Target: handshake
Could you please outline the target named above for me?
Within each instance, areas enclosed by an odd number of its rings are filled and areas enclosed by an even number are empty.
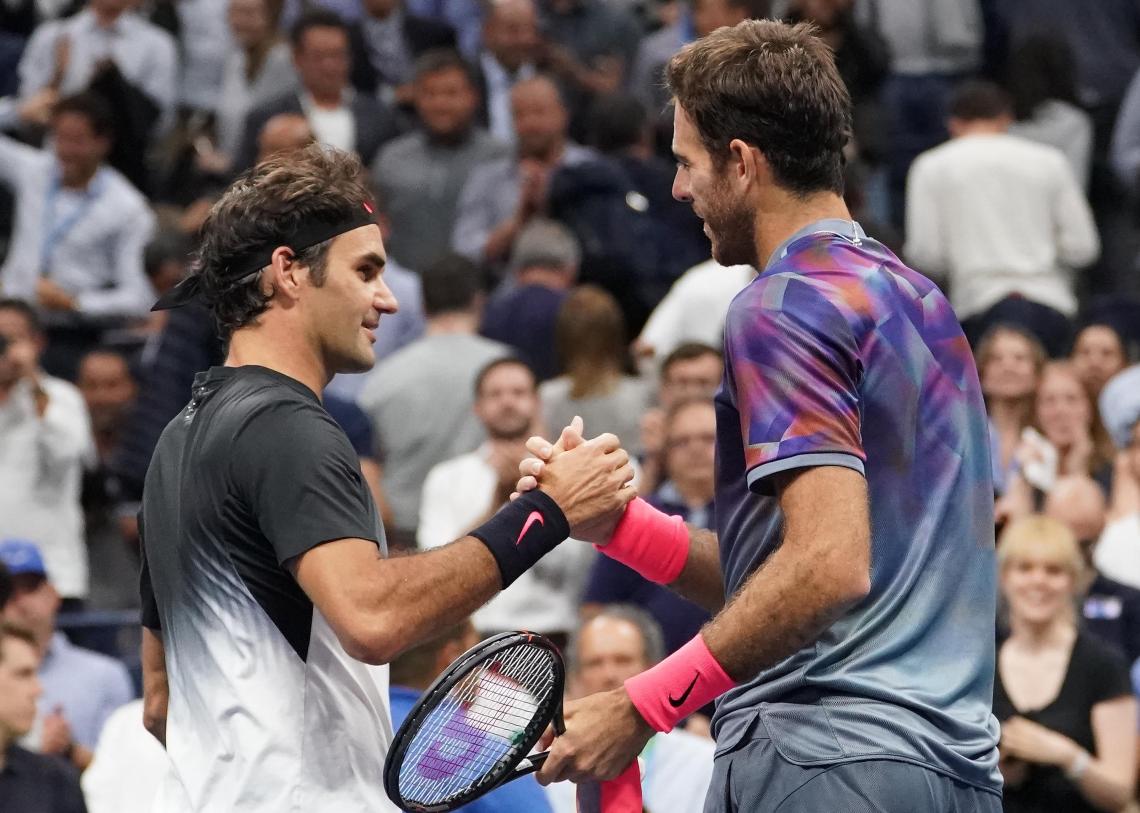
[[[522,494],[537,489],[549,496],[561,509],[569,525],[571,537],[604,546],[610,539],[628,504],[638,496],[632,482],[634,473],[628,453],[621,447],[619,439],[609,432],[588,440],[584,438],[582,418],[575,417],[569,426],[564,428],[555,443],[534,435],[525,444],[531,455],[519,463],[520,478],[510,499],[515,500]]]

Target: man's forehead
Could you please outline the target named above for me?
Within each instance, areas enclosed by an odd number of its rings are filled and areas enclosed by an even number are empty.
[[[364,259],[369,255],[377,255],[386,262],[386,254],[379,225],[374,224],[365,224],[335,237],[331,248],[344,257],[350,257],[353,261]]]

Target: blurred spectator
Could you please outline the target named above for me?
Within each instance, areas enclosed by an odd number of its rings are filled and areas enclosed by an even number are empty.
[[[556,346],[564,374],[541,385],[540,392],[546,428],[559,428],[569,425],[574,416],[582,416],[588,436],[610,431],[618,436],[624,448],[633,456],[640,454],[640,416],[649,404],[650,392],[646,381],[624,373],[628,360],[627,339],[621,311],[613,297],[595,286],[581,286],[570,293],[561,308],[556,325]]]
[[[89,813],[151,813],[155,808],[155,800],[170,762],[163,747],[143,726],[143,701],[139,698],[119,707],[108,718],[99,737],[90,767],[82,774],[81,785]]]
[[[11,596],[13,587],[11,575],[6,566],[0,563],[0,609],[5,605]]]
[[[1107,523],[1093,557],[1097,567],[1106,576],[1140,590],[1140,366],[1133,366],[1111,379],[1101,393],[1100,408],[1103,421],[1118,450],[1114,466],[1113,483]]]
[[[267,119],[257,137],[257,151],[256,164],[275,155],[301,149],[317,140],[307,119],[300,113],[279,113]]]
[[[144,270],[156,297],[160,297],[184,278],[188,270],[187,266],[192,250],[192,242],[184,235],[176,231],[159,231],[144,251]],[[158,332],[165,323],[167,311],[151,312],[145,329],[148,335]]]
[[[230,0],[179,0],[174,5],[177,21],[176,32],[180,61],[178,75],[179,83],[178,104],[185,113],[210,115],[214,112],[222,85],[225,62],[229,54],[238,47],[231,35],[231,30],[226,18]]]
[[[999,496],[1006,492],[1011,475],[1017,468],[1015,454],[1022,441],[1022,436],[1033,420],[1037,384],[1046,361],[1044,350],[1034,337],[1018,327],[999,325],[983,336],[976,349],[977,367],[990,425],[992,474],[995,491]]]
[[[1007,133],[1013,111],[1005,93],[991,83],[968,82],[956,92],[950,114],[951,141],[918,157],[911,170],[908,188],[906,257],[919,269],[949,284],[951,301],[972,344],[994,323],[1014,321],[1035,333],[1054,358],[1068,351],[1069,319],[1077,309],[1070,270],[1091,264],[1099,254],[1099,241],[1091,211],[1064,156],[1057,150]]]
[[[672,114],[669,108],[669,97],[664,82],[664,67],[671,57],[684,46],[722,26],[733,26],[747,18],[767,16],[770,0],[691,0],[691,11],[686,9],[675,21],[641,39],[630,74],[628,85],[630,91],[651,114],[660,129],[667,133],[672,132]]]
[[[298,81],[287,44],[279,38],[276,15],[280,7],[272,0],[230,0],[228,15],[230,29],[236,46],[231,50],[224,63],[221,89],[217,99],[215,124],[217,148],[227,168],[233,165],[243,139],[246,118],[249,112],[296,90]]]
[[[234,169],[240,171],[252,165],[256,152],[256,140],[265,123],[278,113],[301,113],[305,115],[318,141],[324,144],[357,153],[365,164],[370,163],[380,146],[400,133],[396,111],[381,105],[372,95],[354,92],[349,84],[351,64],[348,27],[334,12],[317,10],[305,13],[294,25],[291,31],[293,60],[300,86],[298,91],[285,94],[251,109],[246,118],[242,143],[234,162]]]
[[[148,101],[157,113],[172,114],[176,102],[177,48],[169,34],[138,16],[130,0],[89,0],[84,10],[72,17],[46,22],[37,28],[29,41],[19,66],[21,99],[26,100],[42,92],[54,92],[65,96],[87,90],[98,76],[112,70],[119,81]],[[123,123],[138,121],[120,109],[115,119]]]
[[[435,50],[424,53],[416,62],[411,94],[421,127],[390,142],[381,150],[372,168],[373,182],[391,218],[391,240],[386,244],[390,255],[407,268],[420,270],[447,252],[456,217],[456,207],[466,181],[476,166],[504,156],[508,149],[475,124],[479,96],[472,70],[455,50]]]
[[[584,624],[572,641],[567,653],[569,665],[569,694],[574,697],[621,689],[625,680],[655,665],[664,655],[660,628],[654,620],[636,607],[612,605],[601,609],[598,615]],[[674,813],[700,813],[712,778],[713,744],[708,738],[695,735],[679,728],[667,733],[657,733],[647,743],[641,754],[644,764],[643,799],[646,810]],[[569,782],[550,784],[546,789],[552,808],[558,813],[572,813],[576,810],[574,785]]]
[[[415,61],[427,51],[440,48],[454,49],[456,45],[455,31],[446,23],[408,13],[402,0],[362,0],[362,14],[359,21],[349,29],[352,65],[351,82],[358,91],[382,98],[386,103],[406,107],[411,106],[414,96]]]
[[[854,13],[855,0],[791,0],[786,20],[793,23],[808,22],[816,26],[820,37],[834,51],[836,67],[850,94],[853,107],[853,135],[855,149],[861,158],[877,164],[889,158],[886,124],[880,98],[890,65],[890,51],[876,28],[858,22]]]
[[[114,318],[143,316],[155,299],[143,269],[144,250],[156,222],[146,200],[120,173],[104,164],[111,142],[111,120],[106,106],[90,95],[81,95],[60,101],[52,116],[53,151],[38,151],[0,135],[0,179],[10,183],[16,198],[16,225],[0,277],[5,296],[25,298],[43,310],[55,344],[53,369],[71,375],[79,354],[98,336],[98,326]]]
[[[560,370],[555,344],[555,326],[560,308],[577,277],[581,249],[573,236],[561,223],[536,217],[523,228],[514,244],[508,269],[510,276],[490,299],[484,312],[481,330],[482,335],[510,346],[532,369],[540,382],[553,378]]]
[[[89,589],[86,606],[95,609],[120,609],[138,607],[138,559],[132,505],[124,502],[117,480],[111,472],[109,464],[128,429],[127,423],[137,392],[137,386],[126,359],[117,351],[107,348],[90,351],[80,363],[78,385],[90,414],[98,464],[84,473],[82,495],[86,544],[89,563]]]
[[[409,12],[425,17],[444,21],[455,30],[459,48],[466,57],[473,58],[479,50],[482,27],[485,15],[489,13],[487,6],[497,4],[503,0],[493,0],[489,3],[484,0],[406,0],[406,6]]]
[[[687,270],[677,281],[651,314],[637,340],[636,347],[639,354],[664,358],[681,344],[694,341],[720,348],[723,340],[724,321],[731,301],[758,274],[754,268],[742,265],[726,267],[710,259]]]
[[[994,713],[1001,723],[1000,762],[1005,782],[1003,806],[1006,811],[1073,811],[1118,810],[1130,801],[1135,785],[1137,709],[1129,681],[1128,666],[1117,653],[1077,627],[1073,606],[1084,567],[1074,536],[1060,523],[1045,517],[1030,517],[1008,527],[1001,537],[998,552],[1002,591],[1009,608],[1010,636],[999,646],[994,694]]]
[[[642,491],[652,491],[659,485],[663,472],[667,414],[680,402],[694,398],[712,399],[722,380],[724,369],[722,353],[714,346],[698,342],[688,342],[679,346],[665,357],[660,366],[657,406],[644,411],[641,420],[641,442],[642,446],[640,487]]]
[[[538,28],[538,14],[533,0],[495,0],[488,5],[482,32],[482,49],[478,55],[484,113],[483,117],[491,134],[504,143],[514,143],[515,137],[512,90],[517,82],[536,76],[535,60],[540,42]]]
[[[42,548],[52,580],[64,598],[83,599],[88,593],[88,558],[84,540],[84,524],[80,501],[82,469],[94,459],[94,446],[89,418],[79,391],[72,385],[44,374],[39,366],[39,356],[43,348],[43,338],[34,311],[20,300],[0,300],[0,341],[6,346],[0,358],[0,484],[0,539],[14,536],[35,540]]]
[[[715,512],[714,508],[716,416],[711,398],[706,396],[678,401],[671,406],[665,421],[664,482],[645,499],[653,506],[671,516],[679,516],[696,528],[715,529]],[[671,654],[693,637],[710,617],[706,611],[663,586],[649,581],[630,568],[605,556],[600,556],[593,564],[583,599],[583,617],[589,617],[601,604],[624,603],[639,606],[651,614],[664,631],[667,654]]]
[[[584,137],[585,116],[595,96],[616,91],[625,85],[636,54],[642,32],[637,22],[630,13],[615,3],[602,0],[540,0],[543,38],[539,50],[539,64],[558,79],[566,96],[572,119],[578,126],[578,138]]]
[[[1091,117],[1079,106],[1074,59],[1071,51],[1064,41],[1055,37],[1036,36],[1028,38],[1016,48],[1010,58],[1007,84],[1011,99],[1015,121],[1009,126],[1008,133],[1054,147],[1064,153],[1082,189],[1088,189],[1093,145],[1093,127]]]
[[[4,800],[5,809],[17,813],[87,813],[76,774],[62,760],[30,752],[17,745],[17,741],[31,730],[36,713],[36,702],[42,692],[36,671],[41,656],[30,633],[0,622],[0,799]]]
[[[507,502],[519,476],[519,463],[529,455],[524,443],[530,435],[543,434],[538,423],[540,406],[533,372],[520,360],[508,358],[492,361],[479,372],[475,384],[474,411],[488,438],[477,450],[434,465],[424,481],[417,536],[420,549],[434,548],[450,543],[480,524]],[[563,644],[577,624],[577,608],[587,571],[596,554],[590,546],[568,539],[473,614],[474,624],[482,636],[522,628],[548,635]]]
[[[61,601],[59,593],[48,578],[39,550],[31,542],[10,539],[0,542],[0,559],[13,575],[14,592],[3,609],[4,621],[27,628],[33,635],[42,659],[39,666],[39,677],[43,690],[38,709],[37,724],[31,735],[32,744],[39,752],[65,757],[81,772],[87,767],[102,727],[111,712],[134,697],[134,689],[126,669],[121,662],[101,654],[74,646],[63,633],[56,630],[56,619]]]
[[[357,401],[372,421],[378,460],[383,467],[383,488],[392,509],[393,523],[386,530],[390,544],[413,547],[424,478],[435,464],[475,449],[485,436],[472,410],[474,381],[479,369],[492,360],[509,354],[508,347],[476,335],[480,314],[479,272],[470,261],[455,255],[446,255],[422,272],[424,312],[427,320],[424,336],[392,354],[368,373]]]
[[[594,157],[594,152],[567,140],[568,114],[557,87],[549,78],[539,76],[516,83],[510,93],[516,133],[516,155],[486,162],[473,169],[460,195],[452,241],[454,250],[475,261],[496,267],[508,256],[510,248],[522,227],[545,208],[549,177],[558,166],[579,163]]]
[[[888,175],[892,223],[902,224],[908,184],[908,169],[919,154],[940,144],[947,137],[946,122],[952,93],[956,83],[973,72],[980,65],[983,34],[979,0],[875,0],[855,3],[854,10],[859,24],[878,34],[885,43],[890,59],[890,74],[882,93],[887,116],[889,154]]]
[[[1070,359],[1090,396],[1095,403],[1107,381],[1124,369],[1128,361],[1124,339],[1114,327],[1104,323],[1091,322],[1082,327],[1075,338]]]
[[[664,297],[670,286],[686,269],[708,257],[711,249],[701,221],[688,203],[675,200],[672,194],[674,167],[654,155],[646,109],[635,98],[617,93],[600,96],[589,113],[589,143],[604,158],[561,167],[552,176],[548,191],[549,216],[566,224],[575,233],[583,249],[580,277],[584,282],[599,284],[616,297],[631,328],[639,331],[653,307]]]
[[[406,651],[394,660],[390,667],[390,687],[389,692],[393,726],[398,727],[406,718],[420,697],[453,661],[478,642],[479,637],[469,619],[441,631],[431,639]],[[549,807],[542,790],[533,776],[527,776],[507,783],[459,809],[468,813],[549,813]]]
[[[1076,586],[1085,630],[1118,651],[1130,664],[1140,658],[1140,591],[1110,579],[1096,569],[1093,558],[1098,539],[1105,526],[1107,503],[1104,493],[1095,481],[1083,476],[1060,477],[1046,498],[1043,514],[1062,523],[1071,531],[1079,545],[1086,577]]]

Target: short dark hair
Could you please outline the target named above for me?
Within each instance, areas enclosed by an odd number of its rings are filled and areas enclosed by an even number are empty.
[[[87,120],[94,133],[101,138],[111,139],[114,135],[114,118],[110,107],[103,98],[91,92],[83,92],[61,98],[52,108],[52,119],[67,113],[83,116]]]
[[[1010,55],[1006,85],[1010,95],[1013,112],[1016,119],[1021,120],[1030,119],[1039,105],[1049,100],[1060,100],[1078,107],[1077,72],[1073,52],[1066,41],[1055,35],[1035,35],[1027,38],[1018,45]]]
[[[481,393],[484,382],[495,370],[508,366],[514,366],[524,369],[530,376],[533,383],[537,388],[537,377],[532,367],[522,359],[515,356],[507,356],[490,361],[480,369],[475,379],[473,392],[477,398]]]
[[[22,299],[10,298],[0,298],[0,311],[6,310],[15,312],[24,318],[31,333],[38,336],[42,334],[42,323],[36,309],[28,302]]]
[[[614,153],[638,144],[644,136],[648,120],[647,109],[636,98],[622,93],[613,93],[599,97],[591,108],[590,114],[589,141],[592,146],[604,153]]]
[[[156,277],[164,263],[172,261],[179,262],[184,264],[188,263],[193,250],[193,245],[191,240],[180,232],[168,229],[159,232],[147,245],[144,251],[144,271],[148,278]]]
[[[472,89],[478,89],[479,83],[474,68],[457,50],[450,48],[434,48],[426,51],[416,58],[413,67],[413,75],[416,82],[427,76],[447,70],[456,70],[462,73],[468,82]]]
[[[337,13],[327,9],[319,8],[312,8],[301,15],[293,24],[290,29],[290,43],[295,48],[303,47],[305,35],[313,28],[335,28],[341,30],[347,37],[349,33],[349,27]]]
[[[729,155],[728,146],[733,139],[741,139],[763,152],[778,185],[800,196],[822,191],[843,192],[843,149],[850,136],[852,125],[851,99],[837,70],[831,50],[815,34],[817,29],[806,23],[793,25],[771,20],[746,20],[731,28],[721,28],[683,48],[670,59],[665,72],[669,91],[693,122],[716,165],[721,168]]]
[[[465,311],[473,306],[481,289],[481,274],[479,266],[464,256],[448,252],[422,270],[421,277],[424,313],[428,317],[444,313]]]
[[[271,243],[285,247],[301,225],[314,219],[335,222],[356,216],[362,204],[372,205],[359,159],[352,154],[314,144],[282,156],[274,156],[244,173],[215,203],[201,229],[199,247],[194,260],[194,271],[201,275],[203,298],[214,313],[222,338],[255,320],[268,307],[268,299],[262,292],[260,275],[241,283],[235,281],[233,270],[226,271],[230,262],[247,252]],[[296,253],[296,262],[309,267],[315,285],[323,284],[330,239]]]
[[[683,343],[670,352],[661,363],[660,374],[662,378],[666,377],[671,367],[678,363],[689,361],[708,355],[714,356],[719,360],[723,360],[723,353],[718,349],[708,344],[693,341]]]
[[[25,628],[5,622],[0,621],[0,662],[2,662],[4,650],[3,644],[5,639],[12,638],[18,639],[26,643],[38,652],[38,644],[33,633]]]
[[[950,117],[964,121],[987,120],[1012,115],[1013,107],[1009,94],[995,83],[984,80],[968,80],[958,85],[952,96],[949,111]]]

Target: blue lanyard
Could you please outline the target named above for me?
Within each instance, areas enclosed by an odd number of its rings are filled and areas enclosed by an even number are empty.
[[[97,198],[102,194],[105,184],[104,170],[100,168],[84,193],[82,202],[70,215],[58,222],[55,217],[55,211],[61,189],[61,179],[59,169],[54,167],[46,196],[43,222],[45,226],[41,246],[41,274],[48,276],[51,257],[55,249],[80,220],[86,215]]]

